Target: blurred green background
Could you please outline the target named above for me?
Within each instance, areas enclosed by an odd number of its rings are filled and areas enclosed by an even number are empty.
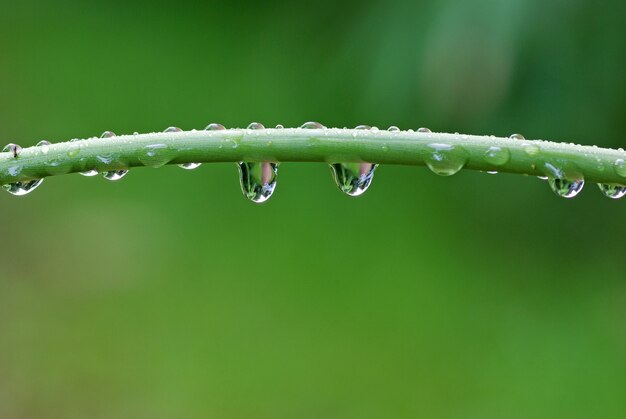
[[[620,417],[626,409],[626,325],[625,203],[608,200],[591,184],[574,200],[559,199],[545,183],[530,177],[465,172],[443,179],[420,167],[379,167],[371,189],[359,199],[340,194],[325,165],[284,163],[275,195],[266,205],[253,205],[240,194],[235,164],[207,164],[192,173],[173,167],[134,170],[119,183],[73,175],[50,178],[28,198],[0,195],[0,418],[489,418]],[[624,4],[589,0],[345,2],[92,2],[2,0],[0,11],[0,121],[3,141],[29,146],[44,138],[54,142],[112,131],[123,133],[159,131],[171,125],[200,129],[215,121],[233,128],[254,121],[295,127],[311,119],[329,126],[370,125],[494,135],[512,134],[612,147],[626,146],[626,37]]]

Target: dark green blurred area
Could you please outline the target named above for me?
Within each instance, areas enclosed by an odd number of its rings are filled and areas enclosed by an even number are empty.
[[[0,196],[0,418],[369,418],[406,417],[489,418],[622,417],[626,408],[626,201],[609,201],[591,184],[574,200],[559,199],[537,178],[465,172],[441,179],[422,167],[379,167],[371,189],[361,198],[348,198],[337,190],[325,165],[284,163],[274,197],[261,207],[247,202],[240,194],[235,164],[208,164],[191,173],[174,167],[134,170],[119,183],[73,175],[50,178],[29,197]],[[622,3],[582,1],[452,1],[269,3],[223,2],[3,2],[0,6],[0,119],[3,141],[29,146],[44,138],[54,142],[111,131],[122,133],[159,131],[170,125],[199,129],[211,122],[243,127],[252,121],[293,127],[312,119],[330,126],[370,125],[496,135],[522,132],[525,136],[618,148],[626,146],[626,14]]]

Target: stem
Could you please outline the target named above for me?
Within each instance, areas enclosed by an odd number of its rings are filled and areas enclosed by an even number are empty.
[[[109,138],[95,138],[26,148],[16,157],[10,152],[0,153],[0,184],[37,179],[55,175],[92,170],[103,172],[142,166],[159,167],[165,164],[254,161],[295,162],[370,162],[382,164],[425,165],[438,150],[464,161],[463,167],[472,170],[505,172],[538,176],[558,177],[557,170],[571,170],[591,182],[626,184],[626,170],[621,164],[626,158],[626,151],[536,140],[524,140],[498,137],[404,131],[337,129],[297,129],[231,129],[219,131],[190,131],[126,135]],[[486,158],[486,153],[495,146],[503,150],[506,158],[494,159]]]

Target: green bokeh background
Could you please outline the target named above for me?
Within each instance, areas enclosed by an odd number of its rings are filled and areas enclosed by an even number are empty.
[[[0,196],[0,418],[469,418],[620,417],[626,409],[626,203],[607,199],[591,184],[574,200],[559,199],[544,182],[530,177],[465,172],[443,179],[420,167],[379,167],[371,189],[362,197],[352,199],[338,192],[325,165],[284,163],[275,196],[261,207],[247,202],[240,194],[235,164],[207,164],[191,173],[174,167],[134,170],[119,183],[73,175],[50,178],[30,197]],[[330,126],[376,125],[500,135],[521,132],[527,136],[612,147],[626,146],[626,21],[623,3],[580,0],[305,2],[44,2],[3,0],[0,6],[0,120],[3,141],[29,146],[44,138],[53,142],[96,135],[107,129],[120,133],[159,131],[170,125],[199,129],[211,122],[243,127],[252,121],[293,127],[312,119]]]

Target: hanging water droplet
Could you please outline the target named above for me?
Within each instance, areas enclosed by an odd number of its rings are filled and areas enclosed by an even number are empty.
[[[239,162],[238,164],[241,190],[245,197],[256,203],[262,203],[268,200],[272,195],[275,189],[277,181],[278,163],[266,162]]]
[[[396,126],[390,126],[388,129],[389,132],[399,132],[400,130],[400,128]]]
[[[20,181],[2,185],[5,190],[10,193],[17,196],[22,196],[31,192],[39,186],[43,181],[43,179],[33,179],[35,180]],[[13,156],[16,159],[22,150],[22,147],[16,144],[10,143],[2,149],[2,152],[11,152]],[[21,172],[22,166],[16,166],[8,169],[9,175],[16,176]]]
[[[455,174],[463,168],[467,160],[466,152],[462,148],[447,144],[441,144],[436,143],[427,145],[432,151],[425,157],[425,162],[429,169],[434,173],[441,176],[450,176]]]
[[[46,140],[42,140],[35,145],[38,147],[40,147],[43,154],[47,154],[49,151],[50,146],[51,144],[50,142]]]
[[[430,133],[432,132],[429,128],[423,127],[421,127],[417,129],[417,132],[420,133]]]
[[[499,166],[505,164],[509,161],[510,157],[510,153],[507,148],[503,148],[496,146],[490,146],[486,151],[484,155],[485,161],[491,164]]]
[[[22,150],[22,147],[18,145],[13,143],[8,143],[2,150],[2,152],[10,152],[13,156],[16,159],[21,152]]]
[[[620,158],[616,160],[614,164],[616,173],[620,176],[625,177],[626,177],[626,164],[625,160]]]
[[[272,195],[276,186],[278,167],[278,163],[266,162],[238,162],[241,190],[245,197],[256,203],[262,203],[269,199]],[[253,122],[247,126],[247,130],[261,130],[265,129],[264,125],[257,122]],[[234,147],[238,146],[235,143]]]
[[[42,183],[44,179],[34,179],[36,180],[25,181],[21,181],[7,184],[3,185],[4,189],[11,194],[18,196],[22,196],[27,194],[31,192],[38,187]]]
[[[607,197],[613,199],[617,199],[621,198],[626,195],[626,186],[617,184],[597,184],[602,193]]]
[[[358,196],[364,193],[369,188],[374,176],[374,172],[378,165],[370,163],[335,163],[329,165],[335,182],[341,191],[350,196]]]
[[[306,129],[322,129],[327,128],[321,124],[317,122],[314,122],[310,121],[305,123],[299,128]]]
[[[119,180],[125,176],[128,172],[128,170],[117,170],[113,171],[109,171],[102,174],[104,178],[111,181],[115,181]],[[116,136],[115,132],[109,131],[105,131],[100,138],[112,138]],[[91,174],[96,170],[88,170],[90,171],[80,172],[85,176],[92,176],[95,174]]]
[[[573,198],[584,188],[584,176],[576,170],[568,169],[563,169],[550,163],[546,163],[545,168],[550,173],[547,173],[549,185],[554,192],[558,195],[565,198]]]
[[[510,139],[519,140],[525,140],[525,138],[522,134],[516,133],[513,134],[509,136]]]

